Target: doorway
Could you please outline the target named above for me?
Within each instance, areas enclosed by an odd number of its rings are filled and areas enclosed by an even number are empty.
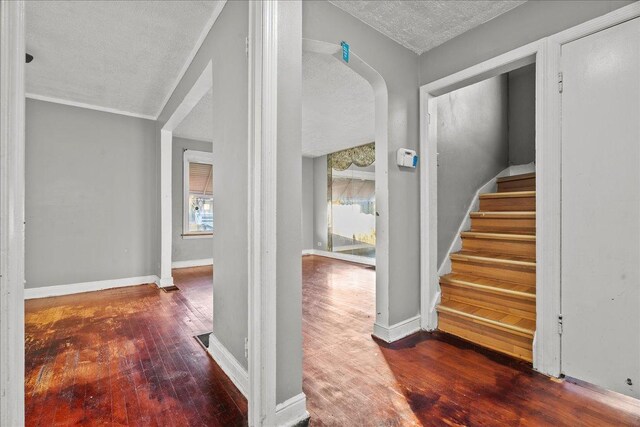
[[[640,255],[640,174],[638,170],[640,130],[638,123],[640,110],[640,17],[561,45],[561,62],[563,75],[562,106],[562,312],[562,373],[636,398],[640,397],[640,278],[638,259]]]

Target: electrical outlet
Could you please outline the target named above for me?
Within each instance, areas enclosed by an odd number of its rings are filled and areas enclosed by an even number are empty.
[[[320,247],[322,246],[322,243],[321,242],[317,242],[317,246]]]
[[[248,354],[249,350],[248,343],[248,339],[249,338],[245,337],[244,342],[244,348],[245,358],[248,359]]]

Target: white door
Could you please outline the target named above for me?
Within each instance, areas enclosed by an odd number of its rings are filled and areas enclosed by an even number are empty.
[[[625,394],[640,397],[640,17],[562,46],[563,91],[562,96],[562,310],[564,327],[562,338],[562,370],[564,374]]]

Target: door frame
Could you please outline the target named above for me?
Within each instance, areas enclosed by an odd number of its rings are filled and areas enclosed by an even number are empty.
[[[375,294],[376,318],[372,326],[373,335],[387,342],[391,341],[389,329],[389,220],[388,149],[388,89],[384,78],[371,66],[354,52],[350,50],[350,59],[348,63],[342,61],[342,47],[337,44],[303,37],[303,52],[309,52],[333,56],[340,59],[341,63],[368,82],[374,94],[375,112],[375,184],[376,212],[381,214],[376,216],[376,255],[375,259],[376,273],[376,289]],[[367,261],[364,257],[348,256],[344,259],[360,262]]]
[[[559,324],[561,313],[561,233],[561,115],[561,98],[558,87],[561,45],[640,16],[640,3],[634,3],[551,36],[526,45],[420,87],[420,150],[425,160],[420,172],[421,192],[421,324],[424,330],[433,330],[437,328],[437,314],[435,309],[440,297],[437,270],[437,120],[436,97],[454,90],[509,71],[535,61],[536,65],[536,227],[537,231],[536,250],[536,329],[533,352],[533,366],[537,371],[556,377],[561,375],[561,338]]]
[[[440,291],[438,283],[437,244],[437,97],[455,90],[510,71],[532,63],[536,63],[536,191],[536,223],[537,235],[536,246],[537,330],[534,338],[533,363],[535,369],[550,375],[559,376],[560,340],[556,320],[560,312],[560,182],[560,149],[547,134],[551,127],[547,125],[553,115],[549,104],[550,94],[556,88],[554,80],[545,77],[551,75],[547,69],[547,44],[544,39],[526,45],[431,83],[420,87],[420,125],[421,133],[420,148],[424,161],[420,173],[421,191],[421,329],[432,330],[437,329],[437,317],[436,306],[440,298]]]
[[[23,425],[25,420],[24,382],[25,378],[24,324],[25,242],[25,74],[25,4],[22,0],[13,2],[0,1],[0,124],[0,218],[0,425]]]
[[[549,76],[557,76],[553,83],[557,83],[562,71],[561,52],[563,45],[633,19],[640,17],[640,3],[636,2],[558,33],[547,38],[547,71]],[[561,119],[562,97],[555,84],[555,90],[549,92],[548,107],[553,113],[547,123],[547,135],[549,143],[556,146],[560,157],[562,144],[562,123]],[[562,284],[559,278],[558,312],[562,315]],[[560,353],[553,375],[558,376],[562,374],[562,361]],[[558,223],[562,220],[558,210]],[[556,178],[561,182],[561,174]],[[557,233],[561,232],[560,225]],[[561,234],[557,240],[561,241]],[[558,336],[561,341],[561,335]],[[562,346],[561,342],[558,345]]]
[[[173,223],[173,183],[172,163],[173,149],[173,132],[207,93],[211,89],[213,82],[213,74],[212,63],[210,60],[207,65],[189,91],[164,125],[160,131],[160,205],[161,229],[160,275],[156,283],[158,287],[169,287],[173,285],[172,269]]]

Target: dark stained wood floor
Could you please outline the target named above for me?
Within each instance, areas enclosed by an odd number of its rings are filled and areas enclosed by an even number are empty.
[[[419,333],[390,345],[374,341],[370,336],[375,315],[375,270],[362,266],[315,256],[303,257],[303,277],[304,391],[307,396],[312,425],[387,426],[607,426],[640,426],[640,401],[613,393],[600,391],[564,381],[558,382],[532,371],[529,364],[483,349],[446,334]]]
[[[224,426],[246,425],[247,402],[193,337],[212,330],[212,267],[174,270],[175,281],[182,291],[165,293],[152,285],[131,287],[59,297],[26,301],[26,422],[28,426],[80,425],[185,426],[189,425]]]
[[[375,313],[374,297],[375,271],[364,266],[313,256],[303,257],[304,390],[307,396],[312,425],[353,426],[469,425],[498,426],[573,426],[640,425],[640,401],[568,382],[557,382],[533,372],[527,364],[482,349],[445,334],[416,334],[389,346],[375,341],[370,335]],[[165,294],[151,285],[26,301],[27,364],[27,425],[36,425],[242,425],[246,423],[246,401],[192,337],[211,330],[212,314],[211,268],[178,269],[173,274],[182,291]]]

